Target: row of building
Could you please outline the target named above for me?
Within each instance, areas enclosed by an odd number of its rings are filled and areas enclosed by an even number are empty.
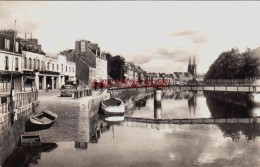
[[[191,60],[189,57],[189,61],[188,68],[187,72],[174,72],[169,74],[163,73],[153,73],[155,72],[149,73],[144,70],[139,66],[137,66],[133,63],[131,62],[127,62],[124,67],[124,75],[126,80],[140,80],[144,81],[147,80],[149,81],[161,79],[162,80],[166,79],[170,81],[170,84],[181,84],[188,83],[188,82],[196,80],[200,82],[203,81],[204,74],[198,74],[197,71],[197,66],[195,61],[195,57],[194,56],[193,64],[191,64]]]
[[[40,90],[51,89],[60,89],[68,81],[80,84],[91,84],[95,79],[99,82],[102,80],[107,79],[107,65],[106,52],[101,52],[100,48],[97,43],[92,43],[87,40],[81,40],[75,41],[75,48],[62,51],[55,56],[48,55],[43,51],[42,46],[38,43],[38,39],[32,38],[26,39],[17,37],[17,31],[11,30],[0,30],[0,91],[9,91],[12,78],[13,80],[15,91],[24,91],[34,89]]]
[[[32,39],[34,38],[26,39],[17,37],[17,31],[11,30],[1,30],[0,33],[0,90],[9,90],[5,88],[9,86],[12,79],[14,83],[14,89],[17,91],[23,91],[29,89],[57,89],[64,85],[66,81],[76,79],[75,71],[76,67],[75,63],[67,60],[66,56],[59,54],[54,57],[46,55],[41,46],[38,42],[38,39]]]
[[[107,52],[102,52],[98,44],[85,40],[79,40],[75,41],[75,48],[62,51],[55,56],[47,55],[43,50],[37,39],[33,38],[26,39],[26,34],[24,38],[17,37],[17,31],[11,30],[0,30],[0,90],[8,90],[7,87],[10,87],[11,78],[14,82],[14,87],[16,91],[22,91],[30,89],[44,90],[47,89],[59,89],[69,81],[73,81],[80,85],[91,85],[95,80],[98,82],[111,78],[108,76],[107,57]],[[169,79],[171,84],[182,83],[188,82],[198,77],[196,66],[195,57],[192,65],[189,58],[188,72],[174,72],[170,74],[162,73],[148,73],[140,67],[131,62],[124,63],[124,78],[130,80],[144,80]]]

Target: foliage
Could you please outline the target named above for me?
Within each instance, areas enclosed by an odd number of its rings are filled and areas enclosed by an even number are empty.
[[[260,47],[258,48],[253,50],[249,49],[242,53],[241,54],[237,48],[233,48],[229,51],[222,52],[219,56],[213,63],[206,74],[205,79],[242,79],[259,76],[259,68],[260,58],[259,60],[260,52]]]
[[[124,68],[123,68],[125,64],[125,59],[121,56],[118,55],[114,56],[113,56],[109,53],[107,54],[108,66],[108,75],[113,79],[125,79],[124,74]]]

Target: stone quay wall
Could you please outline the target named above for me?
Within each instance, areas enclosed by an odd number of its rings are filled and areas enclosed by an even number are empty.
[[[17,102],[14,106],[15,106],[14,113],[14,120],[12,125],[11,122],[11,114],[9,111],[5,111],[0,113],[0,164],[2,164],[7,157],[15,150],[19,142],[20,137],[25,131],[25,125],[31,114],[37,110],[39,103],[39,102],[36,97],[33,100],[29,94],[32,94],[32,92],[27,93],[18,94],[15,96],[20,98],[16,98]]]

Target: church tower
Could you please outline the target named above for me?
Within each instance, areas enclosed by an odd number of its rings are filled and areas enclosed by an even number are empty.
[[[195,57],[194,55],[193,64],[191,64],[191,57],[189,57],[189,63],[188,68],[188,72],[195,76],[197,73],[197,67]]]
[[[197,65],[196,64],[195,57],[194,55],[193,64],[193,75],[195,76],[197,73]]]

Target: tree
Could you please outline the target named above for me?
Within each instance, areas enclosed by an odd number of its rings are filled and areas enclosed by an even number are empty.
[[[107,55],[108,63],[108,74],[111,78],[116,79],[125,79],[124,74],[124,68],[123,68],[125,64],[125,59],[121,56],[118,55],[114,56],[112,56],[111,53],[108,57]]]
[[[254,77],[259,75],[259,70],[258,68],[259,64],[260,48],[255,49],[252,51],[251,49],[247,49],[244,53],[240,53],[238,49],[233,47],[230,51],[226,51],[221,53],[217,59],[213,62],[205,76],[205,79],[243,79],[251,77]]]

